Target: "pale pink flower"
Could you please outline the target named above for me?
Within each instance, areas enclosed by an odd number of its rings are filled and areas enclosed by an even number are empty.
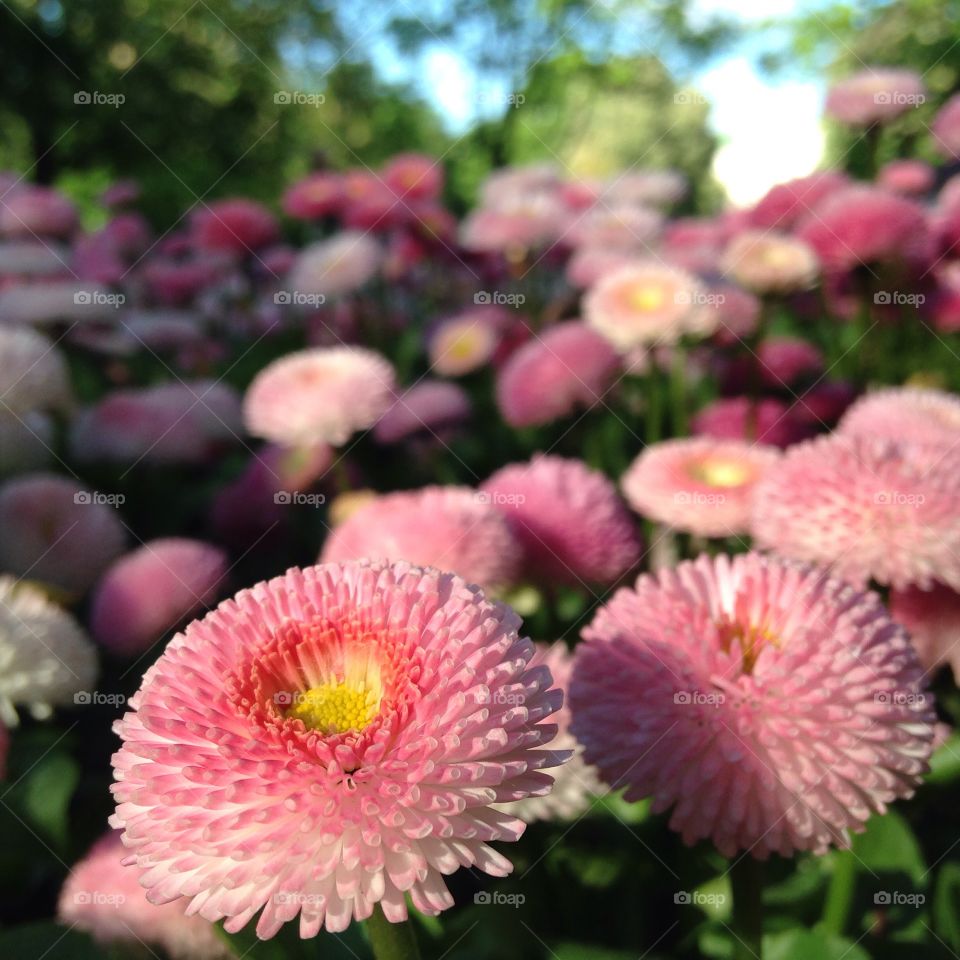
[[[646,247],[656,240],[663,226],[663,214],[641,205],[620,203],[616,205],[599,204],[581,214],[564,236],[564,241],[572,246],[618,250],[638,250]]]
[[[869,126],[875,123],[887,122],[924,103],[926,98],[926,89],[919,74],[911,70],[883,67],[866,67],[834,85],[829,91],[824,108],[826,114],[844,123],[856,126]]]
[[[909,196],[923,196],[933,190],[936,182],[936,171],[931,165],[917,159],[900,159],[888,163],[882,167],[877,176],[878,185],[893,192]]]
[[[68,239],[78,226],[78,218],[76,209],[72,202],[52,188],[28,185],[21,185],[4,192],[0,200],[0,236],[27,238],[50,237]]]
[[[335,297],[351,293],[363,286],[377,274],[383,258],[382,249],[375,239],[357,231],[344,231],[328,239],[310,245],[302,251],[294,264],[286,283],[291,291],[301,295]]]
[[[755,542],[784,556],[823,565],[858,586],[870,580],[899,588],[914,584],[926,588],[938,579],[960,590],[960,450],[944,450],[941,445],[893,441],[875,436],[841,433],[795,445],[765,475],[756,488],[752,529]]]
[[[911,796],[927,769],[936,720],[931,697],[923,692],[923,673],[904,631],[890,619],[875,593],[861,593],[815,569],[792,565],[752,553],[733,557],[700,557],[654,576],[641,575],[634,589],[619,590],[584,632],[585,643],[578,647],[570,690],[573,733],[584,746],[584,757],[614,790],[626,785],[628,801],[652,796],[654,813],[672,808],[670,823],[688,845],[707,838],[727,857],[744,850],[759,859],[807,850],[823,854],[831,845],[850,846],[850,832],[862,832],[867,820],[898,798]]]
[[[452,428],[460,425],[470,418],[471,402],[467,393],[456,384],[447,381],[424,379],[397,396],[393,404],[383,415],[374,428],[374,435],[379,443],[392,444],[416,437],[430,437],[443,436]]]
[[[72,479],[50,473],[24,474],[8,481],[0,489],[0,527],[4,534],[0,541],[0,569],[20,577],[53,585],[71,593],[82,594],[94,583],[111,562],[123,552],[126,542],[126,530],[115,507],[95,497],[95,493]]]
[[[342,562],[360,559],[399,560],[455,573],[469,582],[488,588],[504,587],[515,582],[521,557],[521,546],[504,516],[489,503],[484,495],[466,487],[430,486],[419,490],[398,492],[374,498],[352,513],[329,534],[321,552],[321,562]]]
[[[501,331],[497,314],[484,306],[477,309],[467,310],[443,321],[435,330],[429,339],[428,350],[431,368],[442,376],[461,376],[485,366],[491,361],[500,341]]]
[[[929,590],[912,586],[890,590],[889,604],[892,617],[906,628],[922,665],[930,676],[946,663],[950,666],[955,680],[960,681],[960,593],[936,581]]]
[[[608,200],[621,203],[648,204],[659,209],[669,208],[684,198],[688,188],[686,177],[679,171],[666,169],[662,170],[635,170],[617,175],[605,188],[604,197]]]
[[[124,556],[108,569],[94,591],[91,607],[90,626],[95,639],[104,647],[121,656],[137,656],[202,609],[212,605],[217,598],[227,574],[227,556],[220,548],[200,541],[181,538],[166,538],[151,541]]]
[[[580,407],[588,408],[598,403],[620,369],[620,358],[608,340],[579,321],[570,320],[546,329],[513,352],[498,372],[496,388],[497,403],[505,420],[513,426],[523,426],[544,424],[568,415]]]
[[[902,440],[935,444],[948,449],[960,445],[960,396],[931,388],[900,387],[881,389],[864,395],[848,409],[837,427],[844,434],[859,434],[884,438],[896,441]]]
[[[509,464],[496,472],[481,485],[482,496],[509,519],[524,551],[523,577],[530,581],[552,583],[558,582],[581,586],[585,583],[610,584],[639,562],[641,541],[632,518],[609,478],[578,460],[538,454],[528,463]]]
[[[600,247],[584,246],[575,250],[568,261],[565,270],[566,280],[574,287],[585,288],[593,285],[606,275],[633,264],[636,260],[636,252],[630,250]]]
[[[806,290],[815,284],[819,273],[819,262],[813,250],[801,240],[767,230],[748,230],[736,235],[724,253],[722,267],[725,273],[746,289],[759,295],[787,295]]]
[[[722,537],[746,534],[749,528],[752,498],[757,482],[780,456],[778,448],[735,440],[715,440],[711,438],[681,438],[650,445],[645,448],[622,477],[621,486],[627,501],[640,514],[675,529],[703,536]]]
[[[550,645],[538,642],[531,666],[545,665],[550,671],[554,684],[564,692],[564,705],[551,717],[558,729],[557,735],[551,746],[555,750],[570,750],[571,756],[568,761],[551,772],[554,782],[549,794],[531,797],[501,805],[499,808],[529,823],[542,820],[570,820],[584,813],[595,799],[607,792],[594,767],[585,763],[582,757],[582,748],[569,731],[571,716],[566,700],[573,667],[573,657],[564,641],[557,641]]]
[[[237,932],[262,908],[256,933],[267,939],[298,917],[301,937],[344,930],[352,920],[366,920],[378,903],[392,923],[406,919],[408,895],[415,909],[433,916],[454,904],[442,878],[465,865],[502,877],[512,864],[488,843],[519,838],[524,824],[493,805],[548,792],[553,781],[539,770],[566,758],[543,748],[555,735],[557,727],[543,722],[563,701],[545,666],[529,668],[534,646],[518,635],[519,617],[454,575],[398,564],[347,563],[298,569],[244,591],[177,635],[151,670],[116,729],[124,744],[114,758],[117,811],[111,822],[120,829],[152,903],[189,898],[188,910]]]
[[[338,446],[346,442],[353,433],[371,427],[389,407],[394,395],[394,371],[389,362],[376,352],[358,347],[319,347],[299,351],[280,358],[259,372],[249,387],[244,398],[244,419],[250,434],[291,447],[322,442]]]
[[[584,315],[586,323],[607,338],[622,353],[635,347],[656,344],[673,344],[686,335],[706,336],[716,327],[716,314],[705,308],[706,296],[695,278],[684,271],[652,262],[640,261],[604,276],[587,293],[584,300]]]
[[[145,944],[160,947],[174,960],[226,960],[233,955],[217,934],[214,926],[202,918],[184,916],[184,902],[155,905],[148,901],[146,892],[138,881],[138,872],[134,867],[122,865],[127,855],[119,832],[111,831],[96,842],[84,858],[73,866],[60,893],[56,916],[60,922],[89,934],[100,945],[124,944],[137,951]]]
[[[942,154],[952,159],[960,157],[960,94],[954,94],[940,109],[934,118],[931,126],[931,130],[937,150]]]

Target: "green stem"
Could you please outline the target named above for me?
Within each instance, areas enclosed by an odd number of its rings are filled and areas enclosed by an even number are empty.
[[[661,439],[662,419],[662,376],[655,357],[651,353],[650,364],[650,369],[646,379],[646,407],[645,440],[646,445],[657,443]]]
[[[733,957],[737,960],[762,960],[763,908],[762,899],[764,876],[764,864],[746,852],[732,866],[730,871],[733,901],[732,929],[735,935]]]
[[[822,921],[827,931],[841,936],[846,928],[854,894],[856,875],[856,860],[851,850],[841,850],[834,853],[834,868],[827,894]]]
[[[674,348],[671,368],[670,393],[671,417],[674,437],[684,437],[687,433],[687,395],[686,374],[687,352],[682,344],[678,343]]]
[[[378,904],[365,925],[375,960],[419,960],[420,955],[412,925],[409,920],[399,923],[393,923],[387,920]]]

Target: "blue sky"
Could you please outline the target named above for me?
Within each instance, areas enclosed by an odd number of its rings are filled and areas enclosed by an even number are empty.
[[[715,161],[715,173],[735,205],[743,205],[758,199],[772,184],[813,171],[822,157],[823,133],[820,118],[825,90],[822,76],[766,76],[755,67],[762,40],[754,32],[685,79],[711,103],[710,124],[722,142]],[[417,90],[441,112],[450,131],[461,132],[480,117],[502,110],[503,98],[511,91],[481,80],[456,49],[437,44],[429,47],[415,63],[400,58],[384,44],[375,43],[371,52],[384,79],[413,83]],[[818,7],[823,0],[697,0],[693,14],[705,17],[718,12],[735,17],[747,27]]]

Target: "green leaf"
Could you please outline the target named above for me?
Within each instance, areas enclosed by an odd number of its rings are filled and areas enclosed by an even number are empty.
[[[636,954],[628,951],[610,950],[596,947],[592,945],[567,942],[557,946],[550,954],[558,960],[636,960]]]
[[[871,960],[869,953],[848,939],[815,931],[794,929],[764,937],[763,948],[764,960],[822,960]]]
[[[906,874],[919,889],[925,887],[926,865],[920,846],[909,825],[898,813],[891,811],[881,817],[874,817],[869,821],[866,832],[856,837],[853,843],[853,851],[858,859],[860,871],[868,870],[878,874]]]
[[[932,907],[933,922],[938,935],[948,942],[955,951],[960,950],[960,864],[948,861],[939,872],[935,885]]]
[[[59,845],[64,844],[69,834],[68,811],[70,800],[79,780],[79,766],[74,758],[64,753],[52,753],[42,760],[28,776],[23,785],[23,801],[30,820]]]

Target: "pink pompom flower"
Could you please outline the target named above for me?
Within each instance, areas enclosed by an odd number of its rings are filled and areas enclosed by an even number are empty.
[[[320,219],[338,211],[343,199],[344,187],[342,177],[338,174],[327,172],[318,172],[312,174],[290,187],[284,194],[282,204],[285,213],[297,219],[308,220]]]
[[[913,586],[891,590],[889,600],[891,616],[906,628],[922,665],[929,674],[934,674],[942,665],[949,664],[956,681],[960,681],[960,593],[937,581],[929,590]]]
[[[401,153],[393,156],[382,170],[382,179],[395,195],[410,202],[421,202],[435,200],[443,189],[444,173],[442,164],[438,160],[425,155],[413,153]]]
[[[894,441],[903,440],[936,444],[948,449],[960,442],[960,397],[948,392],[930,388],[900,387],[877,390],[865,395],[849,408],[838,425],[839,432],[886,438]]]
[[[351,514],[329,534],[321,554],[321,562],[340,562],[361,559],[400,560],[455,573],[467,581],[488,588],[504,587],[515,582],[521,557],[521,547],[506,519],[489,503],[484,495],[466,487],[433,486],[418,490],[398,492],[374,498]]]
[[[911,159],[900,159],[886,164],[879,172],[877,178],[878,185],[893,192],[909,196],[923,196],[933,190],[936,182],[936,171],[931,165],[919,160]]]
[[[115,507],[99,498],[99,492],[87,490],[70,478],[48,473],[23,474],[0,487],[0,569],[20,577],[43,582],[77,594],[85,592],[123,551],[126,541],[126,530]]]
[[[481,485],[482,496],[508,518],[523,548],[525,578],[535,582],[575,584],[611,584],[634,566],[640,558],[641,542],[632,517],[607,477],[578,460],[538,454],[528,463],[510,464],[495,472]]]
[[[715,440],[711,438],[681,438],[650,445],[640,454],[622,478],[621,485],[628,503],[639,513],[672,528],[703,536],[719,537],[745,534],[749,530],[752,496],[758,481],[781,454],[775,447],[735,440]]]
[[[620,352],[627,352],[635,347],[675,343],[685,335],[705,336],[712,332],[717,322],[715,312],[705,308],[707,297],[694,277],[684,271],[657,263],[642,261],[603,276],[587,293],[584,300],[584,316],[587,324],[607,338]]]
[[[815,569],[795,566],[752,553],[733,557],[701,557],[655,576],[641,575],[634,589],[619,590],[584,632],[585,642],[578,648],[570,692],[572,731],[584,747],[584,757],[614,789],[626,786],[629,801],[651,796],[655,813],[672,808],[670,825],[689,844],[709,838],[726,857],[745,850],[758,859],[808,850],[823,854],[830,845],[849,846],[849,832],[861,832],[868,818],[898,798],[911,796],[927,768],[936,721],[931,698],[923,692],[923,673],[905,633],[889,617],[875,593],[861,593]]]
[[[140,654],[186,620],[212,604],[216,600],[227,574],[227,556],[220,548],[199,541],[182,538],[166,538],[149,542],[117,561],[106,573],[94,591],[90,617],[91,630],[96,640],[104,647],[121,656],[134,656]]]
[[[838,171],[824,171],[776,185],[770,189],[749,214],[749,222],[755,227],[789,230],[803,220],[829,195],[851,184],[850,178]]]
[[[693,419],[692,430],[693,435],[712,437],[718,439],[750,440],[781,447],[785,447],[810,437],[815,430],[815,424],[811,423],[802,399],[790,407],[776,398],[763,398],[756,402],[746,397],[735,397],[714,402],[701,410]]]
[[[244,418],[248,430],[252,435],[290,446],[308,445],[321,442],[341,446],[354,432],[371,427],[389,407],[394,395],[395,380],[393,367],[377,352],[357,347],[318,347],[289,354],[271,363],[257,374],[244,396]]]
[[[279,240],[279,225],[271,212],[261,204],[244,198],[231,198],[203,205],[193,216],[193,241],[203,249],[239,255],[252,253]]]
[[[416,909],[434,916],[454,903],[442,879],[464,865],[503,877],[512,865],[488,843],[519,838],[524,824],[493,805],[549,792],[552,780],[540,770],[567,758],[545,748],[557,732],[546,720],[563,702],[546,666],[529,667],[534,645],[518,635],[519,617],[452,574],[412,567],[361,562],[297,569],[241,592],[177,636],[147,674],[130,710],[115,726],[124,744],[114,758],[116,812],[110,823],[124,830],[124,841],[154,904],[189,898],[188,911],[238,932],[262,908],[256,933],[267,939],[298,917],[301,937],[344,930],[353,919],[367,919],[377,903],[392,923],[407,918],[407,895]]]
[[[887,122],[924,103],[926,98],[926,89],[919,74],[910,70],[880,67],[867,67],[833,86],[829,91],[824,108],[826,114],[844,123],[856,126],[869,126],[873,124]]]
[[[123,865],[127,854],[118,831],[111,831],[97,841],[83,859],[73,866],[60,894],[57,910],[58,921],[85,932],[101,945],[125,944],[136,949],[148,944],[160,947],[175,960],[227,960],[232,954],[216,933],[214,926],[200,917],[186,917],[183,902],[155,905],[148,901],[146,891],[139,885],[137,869]]]
[[[497,403],[505,421],[515,427],[544,424],[570,414],[580,407],[589,408],[597,403],[611,384],[621,367],[620,358],[608,340],[579,321],[562,322],[545,330],[512,353],[498,373],[496,388]]]
[[[309,296],[335,297],[351,293],[363,286],[377,274],[383,260],[383,250],[374,238],[357,231],[344,231],[330,238],[311,245],[302,250],[294,265],[286,282],[290,293]]]
[[[724,272],[746,289],[759,295],[785,295],[803,291],[814,285],[819,273],[819,262],[813,250],[802,240],[766,230],[749,230],[738,234],[726,249],[722,261]]]
[[[471,402],[468,394],[456,384],[447,381],[424,379],[397,396],[393,404],[384,414],[374,427],[374,437],[379,443],[392,444],[416,437],[439,437],[468,420],[471,413]]]
[[[52,188],[28,185],[20,185],[5,191],[0,199],[0,235],[24,238],[50,237],[67,239],[76,230],[79,221],[76,209],[72,202]]]
[[[934,118],[931,125],[931,129],[936,147],[941,154],[953,159],[960,157],[960,94],[954,94],[940,109]]]
[[[499,310],[483,306],[476,309],[466,310],[443,321],[434,331],[429,339],[428,350],[431,368],[442,376],[461,376],[486,366],[493,358],[501,337],[502,317]]]
[[[842,433],[805,442],[790,449],[758,484],[754,500],[753,535],[757,544],[790,558],[822,564],[859,587],[869,580],[899,588],[913,584],[926,588],[938,579],[960,590],[960,449],[945,450],[941,445],[891,441],[885,438]]]

